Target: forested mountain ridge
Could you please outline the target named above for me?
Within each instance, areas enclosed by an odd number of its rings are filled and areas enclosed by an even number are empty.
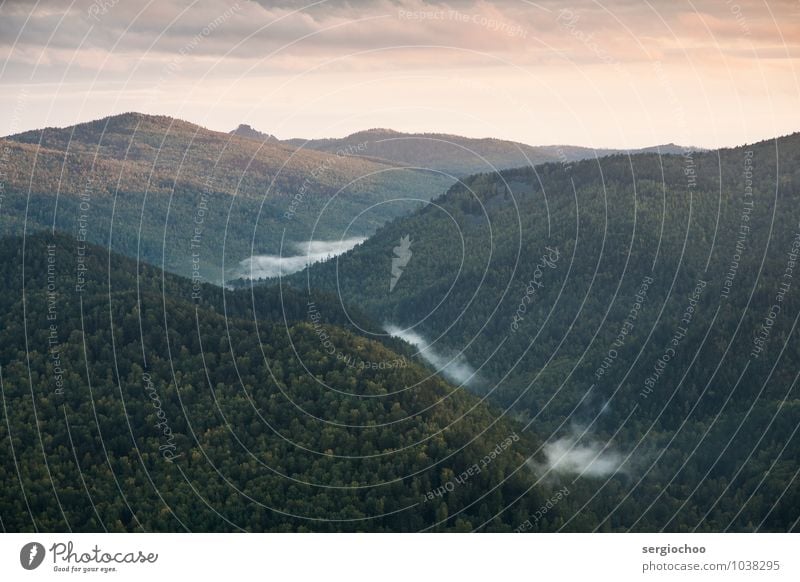
[[[312,297],[316,317],[290,293],[261,295],[259,290],[228,293],[207,285],[198,290],[190,282],[67,237],[40,234],[27,238],[5,238],[0,249],[0,318],[0,370],[3,420],[0,424],[0,514],[3,531],[409,531],[429,528],[466,531],[481,526],[507,532],[534,512],[552,488],[541,485],[507,513],[503,508],[535,482],[525,460],[536,451],[536,442],[513,423],[496,417],[488,408],[387,347],[327,323],[335,304],[322,297]],[[274,301],[256,322],[248,308],[253,302]],[[488,456],[485,469],[453,481]]]
[[[161,190],[160,216],[140,218],[150,183],[135,164],[116,159],[126,143],[142,148],[148,173],[155,159],[145,145],[162,135],[145,120],[142,142],[131,139],[125,122],[96,161],[89,146],[64,158],[58,134],[44,147],[7,141],[22,167],[66,168],[91,191],[57,198],[79,240],[59,235],[4,238],[0,253],[0,367],[4,418],[0,425],[1,526],[6,530],[401,531],[795,531],[798,526],[800,465],[797,331],[800,291],[793,281],[799,247],[800,134],[738,148],[674,156],[618,155],[471,176],[413,214],[393,220],[349,253],[283,280],[283,285],[228,290],[172,275],[84,242],[91,232],[112,232],[111,248],[119,248],[118,227],[127,226],[125,253],[174,268],[172,252],[190,237],[166,216],[180,215],[191,228],[205,200],[195,184]],[[52,228],[54,196],[38,198],[16,184],[0,206],[4,225]],[[226,240],[234,230],[242,252],[248,252],[255,206],[245,206],[210,231]],[[141,192],[93,191],[94,184],[111,184],[123,170]],[[421,337],[416,349],[385,333],[406,327]],[[338,216],[349,221],[373,199],[368,192]],[[164,160],[177,160],[186,138],[164,147]],[[221,251],[218,238],[208,237],[199,260]]]
[[[48,128],[7,136],[8,141],[34,145],[49,150],[125,162],[142,163],[159,177],[201,186],[206,182],[202,178],[213,177],[216,188],[225,193],[262,198],[273,179],[277,183],[272,185],[277,195],[288,196],[291,192],[289,188],[298,173],[307,174],[330,159],[313,150],[297,151],[289,146],[267,140],[260,143],[233,132],[229,134],[217,132],[189,122],[165,116],[126,113],[64,128]],[[378,165],[358,157],[347,157],[327,172],[319,174],[316,189],[335,187],[368,173],[393,167],[386,162]],[[171,185],[156,182],[153,186],[157,188]],[[210,172],[218,167],[219,173]]]
[[[536,427],[580,448],[580,441],[613,451],[640,483],[631,487],[620,507],[626,515],[645,510],[640,521],[655,527],[705,527],[711,519],[732,528],[777,524],[777,529],[797,527],[800,406],[797,324],[800,307],[800,287],[795,279],[800,239],[800,133],[746,146],[677,156],[617,155],[590,161],[551,164],[471,177],[413,215],[392,221],[350,254],[292,276],[288,283],[339,292],[345,304],[358,305],[385,327],[410,327],[443,353],[460,355],[481,377],[467,386]],[[404,239],[410,241],[399,279],[392,288],[394,251]],[[611,493],[604,482],[601,495]]]
[[[624,150],[604,148],[593,148],[569,145],[533,146],[522,143],[493,138],[470,138],[462,136],[438,133],[406,133],[388,129],[378,128],[357,132],[342,138],[312,139],[292,139],[281,142],[298,148],[334,152],[344,150],[377,159],[381,159],[410,166],[434,169],[459,177],[482,172],[488,172],[551,162],[571,162],[583,159],[591,159],[624,152]],[[630,153],[657,152],[664,154],[682,153],[684,148],[671,144],[630,151]]]
[[[524,426],[415,364],[410,356],[340,327],[344,316],[337,298],[263,287],[231,292],[177,277],[61,235],[38,234],[26,239],[6,237],[0,250],[0,318],[0,382],[3,420],[0,424],[0,513],[3,531],[547,531],[702,530],[790,530],[798,494],[713,497],[728,482],[712,476],[691,505],[660,483],[640,482],[641,459],[607,476],[590,472],[579,479],[552,466],[552,452],[533,435],[544,430],[537,424]],[[792,475],[792,466],[779,458],[768,473],[779,484]],[[786,419],[781,418],[774,434],[787,434]],[[375,325],[356,314],[358,326]],[[631,497],[632,484],[642,489]]]
[[[313,239],[332,240],[350,225],[352,237],[367,235],[390,218],[408,211],[420,202],[380,204],[388,200],[411,199],[425,201],[441,193],[452,183],[450,179],[436,174],[404,169],[385,161],[377,162],[356,156],[303,151],[272,141],[260,143],[248,138],[213,131],[170,117],[128,113],[66,128],[50,128],[22,133],[0,140],[4,152],[5,196],[0,213],[0,225],[6,235],[50,227],[104,246],[110,244],[114,250],[187,276],[198,275],[211,282],[223,282],[238,263],[254,254],[292,253],[292,245]],[[376,207],[351,226],[352,217],[372,203]]]

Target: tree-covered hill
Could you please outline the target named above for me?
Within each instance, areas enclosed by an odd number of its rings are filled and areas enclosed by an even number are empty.
[[[479,527],[510,531],[545,503],[554,486],[540,485],[507,511],[502,511],[536,481],[524,462],[537,448],[534,440],[470,395],[453,387],[399,353],[336,325],[336,303],[322,296],[309,297],[261,290],[231,293],[178,278],[66,237],[41,234],[26,238],[5,238],[0,249],[0,366],[2,413],[0,428],[0,522],[4,531],[354,531],[469,530]]]
[[[380,323],[375,333],[390,325],[410,328],[438,351],[467,363],[478,375],[467,386],[530,424],[539,434],[585,442],[606,444],[624,459],[634,480],[620,506],[628,514],[644,509],[640,522],[656,527],[707,527],[712,521],[724,527],[797,527],[800,426],[798,323],[800,312],[800,213],[800,133],[738,148],[676,156],[616,155],[593,161],[549,165],[473,176],[413,215],[392,221],[350,254],[292,276],[291,285],[339,292],[345,304],[357,305]],[[600,480],[598,496],[609,495],[609,485]],[[404,257],[397,256],[404,240],[410,241]]]
[[[346,153],[303,151],[272,141],[258,142],[244,137],[211,131],[194,124],[167,117],[129,113],[65,128],[51,128],[23,133],[0,140],[5,195],[0,210],[0,225],[6,235],[50,227],[97,244],[109,245],[115,250],[187,276],[198,274],[211,282],[223,282],[239,262],[254,254],[293,254],[292,244],[311,240],[339,239],[347,228],[351,237],[367,235],[386,221],[443,192],[453,181],[441,174],[404,169],[385,161],[374,161]],[[351,225],[353,217],[371,204],[375,206]]]

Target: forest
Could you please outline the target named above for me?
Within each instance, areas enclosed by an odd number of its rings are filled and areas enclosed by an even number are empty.
[[[28,238],[3,238],[0,350],[3,421],[0,425],[0,522],[4,531],[352,531],[471,530],[482,525],[493,531],[509,531],[543,503],[549,485],[527,496],[525,501],[504,512],[506,502],[524,493],[534,479],[529,471],[517,471],[537,445],[534,436],[518,434],[519,426],[498,417],[475,397],[455,388],[383,344],[357,335],[336,324],[338,303],[325,296],[313,297],[319,318],[309,319],[306,296],[244,291],[224,295],[220,287],[204,286],[201,299],[191,300],[192,282],[88,245],[79,256],[77,240],[62,235],[38,234]],[[77,263],[85,269],[78,284]],[[487,459],[478,472],[471,468]]]
[[[350,252],[283,279],[218,286],[164,271],[167,235],[152,254],[92,243],[92,221],[81,221],[80,194],[72,230],[44,227],[24,236],[7,236],[0,248],[0,384],[3,420],[0,424],[0,525],[4,531],[762,531],[797,531],[800,517],[797,320],[800,316],[800,290],[794,280],[800,248],[799,134],[734,149],[673,155],[639,154],[551,164],[470,176],[410,214],[392,219]]]
[[[410,216],[395,219],[352,252],[281,281],[286,286],[339,292],[345,304],[357,305],[378,322],[373,334],[391,326],[411,329],[440,355],[468,364],[476,374],[463,385],[534,431],[543,442],[598,454],[589,458],[609,465],[585,508],[602,507],[609,498],[619,497],[618,515],[636,515],[636,528],[701,528],[714,521],[719,529],[751,529],[773,523],[777,529],[797,527],[798,426],[800,422],[797,379],[800,368],[796,327],[800,310],[800,289],[796,283],[800,220],[797,212],[800,177],[800,134],[716,152],[687,152],[681,155],[616,155],[589,161],[550,164],[470,177]],[[389,286],[393,249],[407,236],[412,254],[393,290]],[[613,479],[625,473],[634,481],[622,486]]]

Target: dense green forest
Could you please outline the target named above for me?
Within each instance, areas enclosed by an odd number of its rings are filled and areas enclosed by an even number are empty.
[[[90,246],[84,248],[72,238],[42,235],[3,239],[0,282],[2,417],[0,424],[0,522],[4,531],[231,531],[470,530],[484,523],[487,530],[510,531],[545,503],[555,485],[542,486],[504,513],[503,508],[536,481],[530,471],[514,472],[537,447],[535,440],[479,402],[383,344],[360,337],[338,325],[338,302],[326,296],[309,297],[266,290],[225,294],[219,287],[194,288],[191,282]]]
[[[360,151],[318,152],[216,132],[170,117],[129,113],[65,128],[51,128],[23,133],[0,140],[3,155],[4,189],[0,226],[5,234],[20,234],[38,229],[56,229],[132,257],[137,257],[176,273],[219,283],[231,276],[240,262],[254,254],[296,254],[291,243],[338,238],[348,226],[352,237],[368,235],[391,218],[399,216],[446,190],[453,179],[436,172],[423,172],[361,157]],[[374,206],[351,225],[352,218],[370,205]]]
[[[112,251],[50,230],[3,239],[0,249],[0,396],[3,404],[0,425],[0,526],[6,531],[797,531],[800,514],[800,407],[797,384],[800,366],[796,333],[800,302],[794,278],[800,251],[799,179],[800,135],[736,149],[671,156],[624,155],[472,176],[412,214],[392,220],[354,250],[281,281],[222,288],[161,271],[157,254],[142,253],[142,263]],[[4,198],[4,219],[25,220],[9,202],[19,196]],[[386,333],[394,327],[406,328],[416,347]],[[39,211],[31,199],[28,218]]]
[[[624,487],[619,514],[638,516],[650,528],[703,527],[713,520],[720,528],[797,527],[800,406],[797,378],[800,367],[796,326],[800,312],[800,284],[796,281],[800,244],[800,133],[779,139],[728,150],[671,156],[625,155],[473,176],[413,215],[393,221],[352,252],[292,276],[288,282],[297,289],[314,288],[339,293],[345,304],[357,305],[379,323],[371,332],[379,333],[389,326],[409,327],[449,358],[457,357],[478,372],[467,386],[531,428],[545,441],[572,445],[574,451],[602,449],[633,481]],[[402,239],[410,240],[410,253],[392,289],[393,262]],[[597,479],[597,497],[616,496],[618,482]]]

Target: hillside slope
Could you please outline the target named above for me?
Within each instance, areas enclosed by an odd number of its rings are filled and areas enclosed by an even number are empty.
[[[503,510],[535,482],[524,461],[536,451],[536,442],[469,395],[459,391],[387,347],[330,324],[332,304],[316,298],[315,317],[292,295],[270,296],[283,302],[264,308],[257,322],[247,310],[251,293],[232,293],[224,303],[221,290],[206,286],[196,291],[190,282],[106,252],[65,237],[3,238],[0,266],[0,374],[3,406],[0,427],[0,511],[4,531],[404,531],[426,529],[469,530],[481,526],[507,532],[539,508],[550,487],[538,487],[507,512]],[[450,482],[489,455],[486,468],[453,487]],[[258,291],[253,299],[260,304],[270,300]]]
[[[61,129],[51,128],[19,134],[0,141],[4,152],[5,198],[0,214],[0,225],[7,235],[51,227],[122,252],[187,276],[199,273],[206,281],[223,282],[238,263],[254,254],[276,254],[306,240],[338,240],[346,231],[349,238],[368,235],[384,222],[443,192],[452,182],[447,178],[347,155],[302,151],[274,142],[257,142],[248,138],[211,131],[196,125],[167,117],[129,113]],[[375,206],[351,224],[353,217],[371,205]]]
[[[288,283],[339,292],[345,304],[358,305],[381,324],[373,332],[410,328],[405,336],[476,373],[466,386],[534,425],[541,435],[553,430],[552,443],[595,452],[612,451],[638,481],[622,505],[630,515],[643,506],[655,527],[758,527],[766,522],[796,528],[800,414],[798,322],[800,299],[796,268],[800,241],[800,133],[743,147],[685,156],[620,156],[474,176],[415,214],[391,222],[350,254],[293,276]]]

